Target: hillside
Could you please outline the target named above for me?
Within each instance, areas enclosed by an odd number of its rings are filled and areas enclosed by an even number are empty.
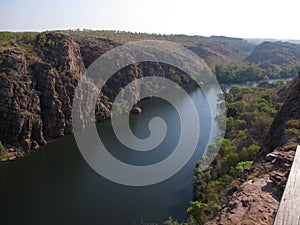
[[[285,72],[282,70],[292,68],[298,66],[299,68],[300,60],[300,45],[286,42],[263,42],[254,48],[251,54],[246,59],[249,63],[253,63],[258,64],[261,68],[265,69],[269,73],[276,73]]]
[[[208,64],[211,65],[221,64],[226,65],[233,63],[240,63],[244,59],[245,55],[248,55],[255,46],[242,39],[235,38],[221,37],[214,36],[212,37],[193,36],[181,35],[159,35],[155,34],[135,33],[125,32],[103,31],[93,31],[87,30],[82,32],[71,31],[65,32],[71,35],[74,39],[76,41],[80,43],[87,41],[90,42],[90,40],[95,43],[105,41],[116,43],[120,44],[134,41],[145,40],[162,40],[175,42],[188,48],[194,52],[202,58],[205,59]]]
[[[162,40],[174,42],[186,47],[191,50],[207,62],[210,67],[214,70],[216,66],[222,65],[230,70],[232,65],[238,65],[242,70],[248,67],[255,67],[255,71],[260,71],[264,74],[257,76],[257,72],[250,74],[257,79],[263,79],[266,74],[269,78],[288,77],[292,74],[296,74],[299,69],[299,51],[300,45],[294,43],[274,41],[275,42],[265,42],[257,44],[240,38],[234,38],[219,36],[206,37],[200,36],[174,35],[167,35],[140,33],[134,33],[118,31],[99,31],[85,30],[83,31],[63,31],[63,32],[72,36],[76,42],[83,44],[85,42],[94,43],[98,46],[106,45],[105,50],[111,43],[111,47],[124,43],[141,40]],[[234,79],[230,82],[239,82],[244,79]],[[96,48],[98,52],[102,52],[97,46]]]

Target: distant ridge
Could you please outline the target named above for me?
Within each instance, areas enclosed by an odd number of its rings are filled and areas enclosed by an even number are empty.
[[[260,44],[264,42],[275,42],[279,41],[283,42],[287,42],[295,44],[300,44],[300,40],[290,39],[280,39],[264,38],[245,38],[243,39],[251,43],[256,44]]]
[[[262,68],[269,70],[273,72],[278,71],[285,67],[289,67],[293,65],[300,65],[300,45],[295,44],[287,42],[275,41],[277,42],[264,42],[256,46],[250,55],[246,59],[248,62],[258,64]]]

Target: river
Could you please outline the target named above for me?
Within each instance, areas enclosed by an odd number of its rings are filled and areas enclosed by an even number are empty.
[[[193,170],[195,163],[201,156],[207,142],[210,131],[210,118],[204,115],[209,114],[209,108],[206,99],[199,88],[189,93],[200,113],[201,133],[197,148],[193,156],[183,169],[174,176],[163,182],[149,186],[141,187],[134,187],[117,184],[107,180],[93,171],[83,159],[78,149],[73,135],[69,135],[50,142],[46,146],[24,158],[13,162],[5,163],[0,166],[0,184],[1,202],[0,206],[1,218],[1,224],[56,225],[60,224],[67,225],[88,225],[92,224],[105,225],[130,225],[154,222],[161,224],[170,216],[180,221],[186,218],[185,212],[192,198],[193,184]],[[138,152],[125,148],[115,137],[110,121],[98,123],[98,132],[105,145],[109,148],[112,155],[125,162],[137,165],[146,165],[161,161],[171,153],[177,143],[180,133],[180,124],[178,114],[171,104],[158,98],[141,101],[141,106],[144,110],[141,115],[131,115],[130,120],[131,128],[136,135],[142,138],[149,136],[148,123],[151,118],[158,116],[164,119],[168,127],[168,131],[165,139],[155,150],[147,152]],[[178,99],[178,104],[185,108],[185,99]],[[186,107],[186,113],[190,110]]]
[[[232,86],[247,87],[254,87],[258,85],[261,81],[247,81],[245,82],[237,83],[227,84],[226,87],[226,92],[229,92]],[[272,79],[268,79],[269,84],[270,83],[274,83],[278,81],[288,82],[289,81],[293,79],[294,78],[281,78],[275,79],[276,78]]]
[[[102,177],[89,167],[79,152],[73,135],[69,135],[50,142],[46,146],[24,158],[13,162],[0,164],[0,184],[1,202],[0,206],[1,218],[1,224],[21,225],[88,225],[92,224],[103,225],[125,225],[157,223],[162,224],[170,216],[180,221],[186,219],[186,210],[192,198],[193,184],[193,171],[195,163],[201,156],[208,140],[211,127],[210,128],[209,108],[205,97],[200,89],[195,89],[189,93],[195,104],[200,116],[201,133],[195,153],[189,162],[174,176],[163,182],[149,186],[141,187],[124,186],[110,181]],[[154,98],[141,101],[141,106],[144,110],[141,115],[131,115],[130,120],[131,129],[140,139],[149,136],[148,123],[151,118],[158,116],[164,119],[168,127],[168,131],[165,139],[155,150],[147,152],[137,152],[122,146],[115,136],[110,121],[102,122],[97,125],[99,135],[113,156],[127,163],[135,165],[146,165],[161,161],[171,153],[177,143],[180,133],[180,126],[178,114],[171,104],[161,99]],[[179,106],[185,107],[185,99],[178,99]],[[241,85],[252,86],[254,83]],[[187,114],[189,109],[185,109]]]

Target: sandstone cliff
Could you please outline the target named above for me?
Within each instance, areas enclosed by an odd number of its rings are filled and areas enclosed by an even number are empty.
[[[15,40],[8,43],[0,49],[0,115],[0,139],[6,148],[0,155],[2,160],[12,160],[23,155],[24,151],[37,149],[51,139],[59,137],[72,132],[72,120],[71,116],[74,94],[79,80],[89,65],[101,55],[107,51],[119,45],[117,42],[102,38],[74,39],[69,35],[59,32],[44,32],[36,35],[33,40],[26,42]],[[96,121],[102,121],[109,118],[113,100],[121,88],[138,78],[145,76],[160,76],[175,79],[184,87],[189,87],[195,85],[182,71],[162,63],[151,62],[147,63],[133,64],[120,70],[110,78],[99,95],[95,109]],[[140,97],[135,89],[136,99]]]
[[[10,153],[7,153],[8,159],[13,159],[17,156],[21,156],[19,150],[14,153],[14,149],[26,150],[36,149],[41,145],[45,144],[47,140],[58,137],[71,132],[71,105],[74,93],[78,80],[85,70],[78,44],[74,42],[71,37],[57,33],[43,33],[38,35],[30,46],[34,46],[31,53],[26,46],[18,46],[16,42],[11,42],[4,50],[0,52],[0,112],[1,116],[0,125],[0,139],[7,148],[10,148]]]
[[[25,150],[35,149],[40,145],[46,144],[43,133],[43,124],[41,116],[41,108],[40,99],[37,91],[31,88],[32,84],[32,78],[28,75],[27,66],[27,62],[23,51],[18,46],[11,42],[10,48],[5,50],[0,53],[1,64],[0,82],[1,86],[0,93],[0,112],[1,116],[0,133],[0,137],[4,144],[8,146],[19,147]]]

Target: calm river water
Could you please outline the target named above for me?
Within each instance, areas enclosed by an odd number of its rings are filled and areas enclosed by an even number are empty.
[[[107,180],[93,171],[83,159],[77,147],[73,135],[68,135],[57,140],[52,141],[39,151],[34,152],[27,157],[13,162],[5,163],[0,165],[0,184],[1,202],[0,206],[1,224],[10,225],[129,225],[155,222],[161,224],[170,216],[180,221],[186,218],[185,212],[192,198],[193,180],[193,170],[195,163],[201,156],[208,140],[210,129],[209,107],[206,99],[200,89],[195,89],[189,93],[196,105],[200,116],[201,131],[197,149],[191,159],[182,170],[169,179],[159,184],[143,187],[133,187],[120,185]],[[110,121],[98,123],[98,132],[105,145],[113,156],[125,162],[135,165],[148,165],[162,160],[170,154],[176,145],[180,134],[180,126],[178,114],[172,105],[161,99],[154,98],[140,103],[144,110],[141,115],[132,115],[130,119],[131,128],[138,137],[143,138],[149,136],[148,123],[151,118],[159,116],[164,119],[168,127],[167,137],[154,151],[144,152],[138,152],[124,147],[115,136]],[[185,109],[185,99],[178,98],[178,104]],[[237,86],[254,86],[257,82],[247,82]],[[185,113],[190,113],[187,107]]]
[[[184,168],[175,175],[162,183],[144,187],[133,187],[120,185],[107,180],[92,170],[82,157],[77,147],[73,135],[68,135],[57,140],[52,141],[45,147],[20,160],[13,162],[5,163],[0,165],[0,184],[1,202],[0,206],[1,224],[8,225],[114,225],[129,225],[154,222],[161,224],[170,216],[180,221],[186,218],[185,212],[192,197],[194,163],[201,157],[209,136],[210,128],[209,108],[206,99],[200,89],[195,89],[189,93],[198,108],[200,117],[201,133],[196,152]],[[164,119],[168,127],[167,137],[154,151],[144,152],[138,152],[125,148],[118,141],[114,134],[110,121],[98,123],[98,133],[112,155],[125,162],[137,165],[146,165],[161,161],[169,155],[176,145],[180,134],[180,126],[178,114],[172,105],[163,100],[156,98],[140,102],[144,112],[140,115],[132,115],[130,119],[131,128],[136,135],[142,138],[149,136],[148,123],[151,118],[158,116]],[[178,99],[178,103],[184,108],[186,99]],[[185,113],[190,113],[187,107]]]

